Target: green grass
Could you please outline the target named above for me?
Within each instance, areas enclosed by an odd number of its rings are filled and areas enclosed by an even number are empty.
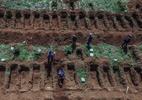
[[[130,0],[80,0],[81,2],[80,1],[81,8],[83,8],[90,9],[89,4],[90,3],[92,3],[94,5],[93,9],[95,10],[99,10],[111,12],[129,12],[128,7],[127,9],[126,3]]]
[[[67,55],[71,54],[73,50],[71,46],[72,45],[66,45],[64,48],[64,53]]]
[[[7,61],[5,62],[12,60],[14,51],[9,48],[11,47],[7,46],[9,45],[3,44],[1,45],[0,46],[0,60],[5,59],[4,61]]]
[[[3,0],[3,2],[1,6],[4,7],[17,10],[28,10],[31,9],[29,10],[37,9],[35,10],[40,10],[45,8],[45,9],[49,10],[49,4],[50,0]]]
[[[100,56],[107,58],[109,60],[112,67],[118,67],[119,69],[119,64],[123,61],[125,61],[129,63],[130,65],[134,66],[138,64],[140,62],[135,62],[133,59],[132,55],[129,51],[126,55],[123,51],[122,48],[112,45],[111,45],[104,43],[103,44],[95,45],[91,45],[91,47],[93,50],[93,52],[91,52],[95,55],[92,57],[98,58],[102,57]],[[68,45],[64,46],[64,52],[67,56],[71,54],[72,54],[72,49],[71,45]],[[90,52],[91,54],[90,50],[87,50],[86,53],[87,56],[90,56]],[[85,45],[81,45],[82,50],[83,49],[86,49]],[[115,61],[116,60],[118,61]]]
[[[62,47],[54,47],[50,45],[46,46],[47,47],[41,46],[30,46],[30,50],[26,42],[22,42],[24,43],[19,43],[13,47],[15,48],[13,49],[11,49],[11,47],[9,45],[3,44],[0,45],[0,61],[4,59],[5,62],[12,61],[12,60],[19,61],[35,61],[42,57],[43,54],[47,53],[47,51],[51,51],[50,50],[54,52],[57,50],[63,50],[66,55],[72,54],[72,49],[71,45],[67,45]],[[134,61],[133,62],[133,58],[131,53],[129,51],[126,56],[125,54],[121,48],[116,46],[110,45],[103,43],[104,44],[95,45],[91,45],[91,48],[93,48],[93,53],[95,58],[100,58],[101,56],[107,58],[110,62],[111,66],[119,66],[119,65],[122,61],[126,61],[127,62],[133,66],[137,65],[139,63]],[[19,55],[15,58],[14,56],[14,52],[16,51],[19,51]],[[90,56],[91,51],[87,50],[86,55],[89,56]],[[86,49],[85,45],[80,45],[82,49]],[[40,48],[41,50],[41,52],[36,51]],[[139,45],[140,49],[142,48],[141,44],[140,46]],[[117,59],[117,61],[114,60]]]
[[[134,62],[132,58],[132,56],[129,52],[126,56],[125,54],[121,48],[111,45],[110,45],[103,43],[104,44],[95,45],[91,45],[91,47],[93,50],[94,57],[97,58],[101,57],[101,56],[106,58],[110,61],[111,65],[112,66],[116,66],[120,64],[123,60],[131,64],[134,64]],[[89,50],[85,53],[89,56],[91,52]],[[117,59],[117,61],[114,60]]]
[[[87,79],[88,75],[88,73],[81,68],[83,67],[76,67],[75,70],[76,75],[80,78],[80,82],[83,84],[81,81],[81,78],[85,78],[85,80]],[[85,82],[86,85],[86,81]]]
[[[46,47],[42,46],[31,46],[31,48],[29,51],[28,47],[29,47],[26,42],[22,42],[24,43],[19,43],[16,45],[15,45],[13,50],[11,50],[11,47],[9,45],[3,44],[0,45],[0,53],[1,51],[0,56],[0,62],[3,58],[5,60],[2,62],[6,62],[14,60],[17,61],[25,61],[23,60],[28,61],[35,61],[42,57],[43,54],[50,50],[54,52],[54,51],[59,50],[61,49],[58,47],[54,47],[50,46],[50,45]],[[14,55],[14,51],[15,52],[18,51],[19,53],[19,54],[15,59]],[[38,52],[38,49],[41,49],[41,52]]]
[[[127,8],[126,3],[130,0],[78,0],[80,1],[76,2],[76,5],[80,5],[81,6],[76,6],[76,9],[82,8],[86,10],[96,10],[96,11],[99,10],[111,12],[129,12],[128,7]],[[44,9],[48,10],[50,9],[49,4],[51,0],[3,0],[3,2],[1,6],[7,8],[18,10],[40,10]],[[68,9],[67,5],[62,1],[64,0],[59,0],[60,6],[61,4],[61,9]],[[88,5],[91,3],[92,3],[93,7],[93,9]],[[52,5],[56,6],[56,3],[52,3]]]

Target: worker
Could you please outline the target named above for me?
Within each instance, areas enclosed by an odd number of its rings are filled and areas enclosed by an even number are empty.
[[[124,39],[124,43],[122,44],[122,48],[124,51],[126,55],[127,53],[127,45],[130,41],[132,37],[132,35],[129,35]]]
[[[132,37],[132,35],[128,35],[124,40],[124,43],[122,44],[122,48],[126,45],[127,47],[127,45],[130,41]]]
[[[61,86],[61,88],[64,82],[64,73],[62,69],[60,68],[58,71],[58,78],[59,76],[58,81],[59,86]]]
[[[48,63],[53,63],[53,55],[51,51],[49,51],[47,55],[48,59]]]
[[[87,49],[90,49],[90,44],[93,38],[93,33],[90,33],[90,35],[86,43],[87,45]]]
[[[72,35],[72,53],[74,51],[76,47],[76,43],[77,39],[76,35]]]
[[[77,39],[76,35],[72,35],[72,43],[75,44],[76,44]]]
[[[48,73],[47,77],[50,77],[50,75],[52,68],[53,59],[53,55],[51,51],[50,50],[47,54],[48,62],[47,71],[47,75]]]
[[[71,10],[74,10],[74,1],[70,0],[69,4],[71,8]]]

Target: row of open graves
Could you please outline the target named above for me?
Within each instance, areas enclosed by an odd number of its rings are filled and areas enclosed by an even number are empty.
[[[5,9],[0,9],[0,23],[1,23],[0,27],[2,28],[6,28],[27,29],[32,29],[51,30],[56,30],[75,29],[88,29],[93,30],[91,29],[108,30],[124,31],[129,30],[135,30],[133,29],[141,30],[142,26],[142,17],[140,13],[133,12],[129,14],[117,14],[105,12],[85,12],[84,10],[70,11],[64,10],[56,12],[40,11],[41,12],[35,11],[16,11]]]
[[[127,86],[139,87],[139,89],[142,85],[142,68],[140,67],[132,67],[126,66],[121,69],[113,69],[110,67],[94,65],[91,65],[84,69],[88,74],[88,76],[85,81],[85,85],[82,85],[81,81],[81,77],[76,76],[75,73],[75,66],[70,64],[65,66],[64,65],[63,69],[65,73],[65,78],[63,87],[70,90],[81,89],[83,89],[83,87],[89,87],[89,89],[102,88],[115,87],[113,88],[118,87],[123,89]],[[3,63],[0,64],[0,78],[1,76],[0,83],[0,88],[1,90],[14,91],[31,91],[48,90],[52,91],[56,89],[58,86],[58,79],[57,68],[54,66],[52,69],[51,73],[51,77],[47,77],[47,73],[46,64],[32,63],[15,63],[17,62],[9,64]]]

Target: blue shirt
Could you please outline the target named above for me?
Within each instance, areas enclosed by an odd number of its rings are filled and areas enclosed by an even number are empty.
[[[127,36],[124,41],[127,43],[130,42],[131,37],[129,36]]]
[[[54,57],[53,56],[51,52],[50,50],[47,54],[48,58]]]
[[[58,73],[62,78],[64,76],[64,72],[60,69],[58,72]]]

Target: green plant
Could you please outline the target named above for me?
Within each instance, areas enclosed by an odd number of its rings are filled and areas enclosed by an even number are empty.
[[[120,0],[120,1],[117,2],[119,9],[118,7],[118,11],[128,13],[129,12],[128,8],[125,3]]]
[[[29,55],[27,61],[35,61],[39,58],[45,53],[47,52],[48,48],[41,46],[32,46],[32,50],[30,52],[29,50]],[[40,51],[38,51],[39,48]]]
[[[1,44],[3,45],[0,45],[0,53],[1,51],[0,56],[0,57],[1,62],[3,58],[3,61],[7,62],[8,61],[12,60],[14,55],[13,56],[14,50],[11,50],[9,46],[5,44]]]
[[[21,49],[20,52],[19,56],[14,60],[22,61],[26,59],[28,59],[29,53],[26,49]]]
[[[57,7],[57,2],[55,1],[53,1],[52,4],[53,7]]]
[[[71,45],[66,45],[64,48],[64,52],[66,55],[71,54],[73,50]]]

